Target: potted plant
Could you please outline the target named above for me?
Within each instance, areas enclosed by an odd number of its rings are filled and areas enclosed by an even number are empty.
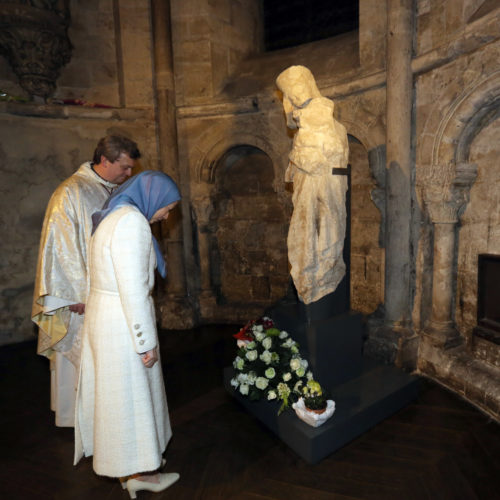
[[[302,397],[304,401],[305,408],[309,411],[320,414],[326,411],[327,405],[327,398],[324,393],[319,383],[313,380],[309,380],[302,390]]]

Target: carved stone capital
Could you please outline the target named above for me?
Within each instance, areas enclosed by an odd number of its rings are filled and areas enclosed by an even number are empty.
[[[213,207],[211,201],[209,197],[204,197],[202,198],[196,198],[192,200],[192,206],[199,228],[202,228],[208,226],[213,212]]]
[[[67,29],[70,21],[69,10],[65,1],[49,0],[14,1],[6,2],[0,1],[0,54],[5,56],[19,80],[20,85],[32,96],[49,97],[54,91],[61,68],[70,61],[72,47],[67,34]]]
[[[434,223],[457,223],[469,200],[470,189],[477,176],[477,165],[470,163],[463,163],[455,164],[454,163],[447,165],[432,165],[422,169],[419,181],[422,189],[424,202]]]

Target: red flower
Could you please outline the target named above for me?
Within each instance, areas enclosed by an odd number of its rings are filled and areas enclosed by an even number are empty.
[[[238,333],[233,335],[233,337],[239,340],[248,341],[253,341],[254,339],[252,335],[248,331],[254,323],[254,321],[250,321],[252,322],[247,323]]]

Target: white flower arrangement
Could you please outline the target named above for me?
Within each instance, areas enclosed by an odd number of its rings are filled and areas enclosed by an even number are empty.
[[[265,399],[269,401],[278,400],[282,402],[278,414],[298,400],[302,393],[302,389],[313,376],[311,371],[306,371],[309,365],[306,359],[301,358],[298,345],[289,335],[286,331],[281,331],[275,327],[273,321],[267,316],[246,325],[238,334],[234,335],[238,342],[239,349],[233,363],[235,374],[231,381],[231,386],[237,391],[253,400]]]

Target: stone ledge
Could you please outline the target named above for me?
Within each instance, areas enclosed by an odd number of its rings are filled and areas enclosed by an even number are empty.
[[[34,117],[52,119],[88,119],[107,120],[111,119],[115,120],[132,121],[143,119],[148,120],[154,120],[154,111],[150,109],[114,108],[103,108],[80,106],[74,106],[51,104],[39,104],[30,102],[26,103],[12,102],[0,102],[0,115],[13,115],[27,117]]]
[[[473,30],[471,26],[458,32],[456,37],[448,42],[412,59],[411,66],[414,78],[447,64],[464,55],[472,53],[500,38],[498,27],[500,22],[498,12],[493,12],[474,22]],[[258,112],[262,110],[268,110],[270,105],[276,101],[274,79],[271,87],[268,82],[251,95],[230,98],[224,95],[209,98],[206,103],[186,104],[178,108],[178,118],[196,118],[208,116],[232,115]],[[318,86],[322,94],[331,99],[343,98],[384,87],[386,83],[386,70],[382,69],[371,73],[362,72],[357,66],[332,80],[325,78],[318,78]],[[266,58],[261,58],[262,63]]]
[[[417,373],[425,376],[435,381],[456,393],[498,422],[500,422],[500,369],[492,366],[481,360],[474,358],[471,352],[464,345],[449,349],[443,349],[433,344],[431,340],[424,336],[420,345]]]

